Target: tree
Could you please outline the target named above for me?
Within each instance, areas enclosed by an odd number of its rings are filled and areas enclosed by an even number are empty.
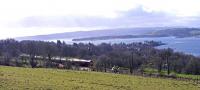
[[[173,52],[173,50],[168,48],[162,50],[154,48],[156,46],[161,44],[152,41],[148,42],[133,43],[127,44],[126,43],[112,44],[103,43],[101,44],[95,45],[91,43],[81,43],[67,44],[63,43],[59,40],[55,43],[56,42],[38,41],[27,40],[21,41],[17,41],[13,39],[8,39],[4,40],[0,40],[0,64],[5,65],[20,66],[29,65],[34,68],[39,66],[37,65],[41,65],[52,68],[59,63],[65,64],[70,67],[69,62],[61,61],[61,57],[69,57],[85,59],[90,59],[94,61],[93,67],[96,67],[98,71],[105,71],[105,73],[109,67],[110,70],[113,65],[129,69],[130,73],[133,73],[134,71],[138,71],[144,68],[150,68],[157,69],[159,73],[164,69],[167,70],[168,76],[172,70],[177,73],[200,74],[199,68],[200,64],[200,58],[191,55],[187,55],[183,53]],[[60,59],[56,58],[60,56]]]
[[[154,61],[151,62],[154,63],[155,67],[156,68],[157,68],[158,73],[161,73],[163,67],[163,63],[164,63],[162,59],[156,55],[155,55],[150,58]]]
[[[60,64],[62,61],[61,62],[62,49],[62,44],[60,40],[57,40],[57,44],[56,47],[57,45],[58,55],[60,59]]]
[[[55,43],[51,42],[46,42],[45,49],[46,55],[47,53],[48,60],[46,66],[49,67],[53,67],[52,61],[52,57],[55,56],[56,56],[56,47]]]
[[[186,67],[186,73],[191,74],[199,75],[200,73],[200,59],[192,58],[189,60],[189,62]]]
[[[36,63],[35,58],[37,50],[36,43],[33,41],[28,41],[27,44],[25,44],[26,49],[28,54],[29,54],[30,60],[31,60],[30,63],[33,69],[34,68],[35,68],[37,64],[37,61]]]
[[[109,67],[109,60],[110,60],[108,56],[104,55],[102,55],[99,57],[99,61],[100,60],[102,61],[100,62],[104,68],[104,72],[107,72],[107,68]]]
[[[4,60],[6,66],[7,64],[9,66],[11,62],[11,60],[9,59],[16,57],[18,57],[19,53],[20,53],[18,47],[18,41],[16,41],[13,39],[8,39],[1,41],[2,42],[1,45],[2,54],[4,58],[5,62]]]
[[[173,51],[172,49],[168,48],[169,49],[164,49],[161,53],[161,58],[166,61],[166,64],[165,64],[167,68],[167,73],[169,76],[170,72],[170,66],[171,64],[169,60],[171,55],[172,55]]]

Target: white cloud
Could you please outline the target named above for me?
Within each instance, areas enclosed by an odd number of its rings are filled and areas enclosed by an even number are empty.
[[[176,23],[180,23],[184,20],[184,24],[188,24],[189,20],[190,22],[190,17],[196,17],[200,15],[200,0],[1,0],[0,3],[0,38],[12,37],[28,35],[45,34],[49,33],[62,32],[70,31],[70,29],[66,29],[71,27],[67,27],[65,28],[63,27],[54,28],[50,29],[49,27],[33,27],[27,28],[21,27],[22,28],[18,27],[24,25],[18,25],[21,24],[17,22],[19,22],[25,18],[34,16],[35,17],[54,17],[73,16],[96,17],[114,19],[120,18],[124,13],[138,8],[139,7],[141,7],[145,11],[149,13],[165,13],[167,16],[172,17],[177,17]],[[144,24],[140,22],[141,23],[137,23],[137,25]],[[186,20],[183,18],[187,18],[187,20]],[[150,21],[150,23],[152,22],[154,21]],[[72,30],[71,31],[75,31],[76,30]],[[77,22],[72,22],[75,23]],[[152,25],[154,24],[153,22]],[[15,24],[17,25],[12,25]],[[33,30],[36,29],[38,30]]]
[[[23,36],[41,34],[45,34],[59,32],[65,32],[78,30],[78,29],[64,28],[43,28],[35,27],[34,29],[33,27],[27,28],[17,26],[19,21],[27,17],[36,16],[48,17],[48,16],[52,17],[67,16],[86,16],[91,17],[89,16],[99,17],[110,18],[114,18],[118,17],[118,12],[125,11],[127,11],[131,9],[136,7],[136,3],[133,2],[135,1],[129,0],[126,1],[122,0],[1,0],[0,3],[0,38]],[[85,30],[80,28],[79,28],[79,30]],[[17,25],[12,25],[15,24]]]
[[[93,30],[99,29],[101,28],[105,28],[103,27],[90,27],[86,28],[80,27],[64,28],[42,28],[33,27],[29,28],[1,28],[0,33],[0,39],[12,38],[16,37],[29,36],[40,35],[47,34],[58,33],[62,33],[63,31],[66,32],[70,32],[82,30],[82,31]]]
[[[164,12],[168,14],[173,15],[180,17],[194,16],[198,16],[200,13],[200,4],[199,6],[200,0],[141,0],[137,3],[141,3],[140,4],[146,11],[153,12]]]
[[[125,0],[127,1],[121,0],[3,0],[1,1],[0,2],[0,10],[3,14],[4,16],[8,18],[12,18],[28,16],[45,16],[70,15],[78,15],[95,16],[114,17],[118,16],[117,15],[117,12],[122,11],[126,11],[132,8],[136,7],[134,1],[130,0]]]
[[[92,16],[107,17],[115,17],[119,16],[120,12],[127,11],[139,7],[137,6],[143,7],[146,11],[151,12],[164,12],[178,16],[195,16],[199,15],[200,11],[200,5],[199,7],[200,0],[1,0],[0,3],[1,20],[7,21],[9,19],[14,20],[12,19],[17,19],[29,16],[51,16],[78,15]]]

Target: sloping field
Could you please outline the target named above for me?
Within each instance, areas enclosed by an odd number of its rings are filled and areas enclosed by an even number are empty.
[[[195,84],[192,82],[180,81],[168,79],[152,78],[143,77],[137,76],[122,75],[116,74],[102,73],[94,72],[72,71],[68,70],[48,69],[38,69],[26,68],[10,67],[0,66],[0,90],[21,90],[25,89],[25,90],[29,89],[34,90],[83,90],[200,90],[200,85]]]

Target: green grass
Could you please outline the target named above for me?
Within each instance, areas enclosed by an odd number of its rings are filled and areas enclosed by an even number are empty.
[[[174,74],[175,74],[177,78],[182,78],[193,79],[194,80],[199,79],[200,81],[200,75],[196,75],[186,74],[179,74],[174,72],[170,72]],[[155,69],[147,68],[143,70],[145,71],[144,72],[147,74],[154,74],[159,72]],[[167,75],[167,71],[166,70],[162,70],[161,73],[161,74],[166,75]]]
[[[73,71],[69,70],[47,69],[43,69],[39,68],[35,69],[28,68],[10,67],[0,66],[0,90],[24,90],[22,89],[41,90],[200,90],[200,85],[195,84],[191,82],[173,80],[171,79],[152,78],[146,77],[134,76],[124,75],[105,73],[93,72]]]
[[[200,75],[195,75],[183,74],[176,74],[177,77],[186,78],[196,80],[194,79],[199,79],[200,81]]]

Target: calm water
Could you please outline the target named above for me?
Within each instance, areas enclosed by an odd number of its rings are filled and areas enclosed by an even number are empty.
[[[89,43],[99,44],[104,42],[107,43],[120,43],[122,42],[127,43],[136,42],[140,42],[148,40],[160,41],[166,43],[166,45],[159,46],[158,48],[171,48],[175,50],[176,51],[183,52],[188,54],[192,54],[196,56],[200,56],[200,38],[191,37],[189,38],[183,38],[167,37],[163,37],[159,38],[139,38],[123,39],[118,39],[106,40],[90,41],[79,41],[77,42],[69,40],[63,40],[66,41],[68,43],[77,43],[81,42],[86,43],[91,42]]]

